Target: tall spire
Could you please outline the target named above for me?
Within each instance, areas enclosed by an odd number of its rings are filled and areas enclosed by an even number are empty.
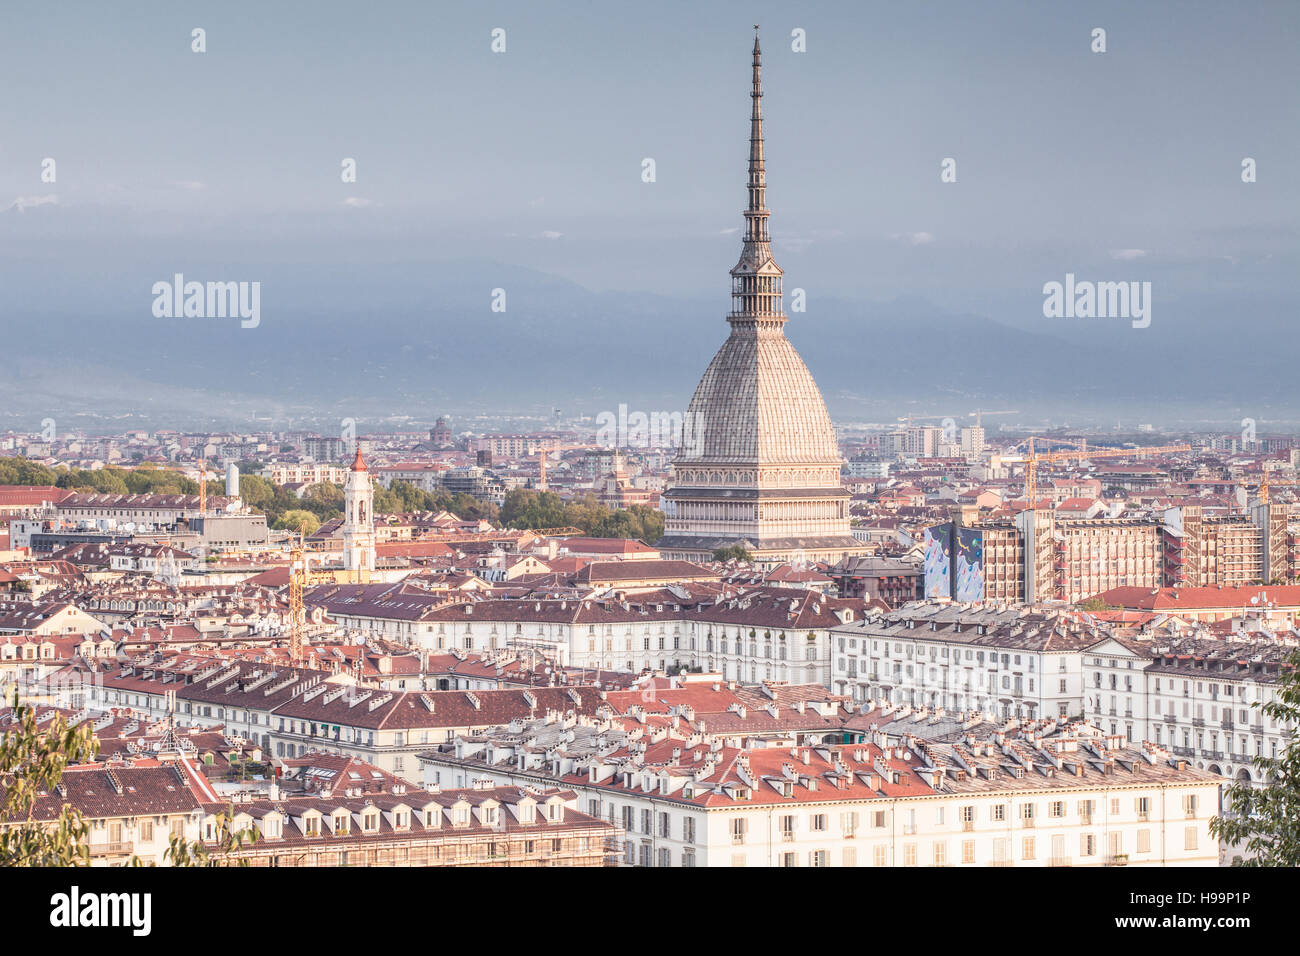
[[[752,55],[751,124],[743,246],[739,262],[731,271],[733,307],[728,319],[735,327],[750,328],[779,329],[786,320],[782,310],[782,271],[773,260],[770,249],[769,212],[766,206],[766,188],[761,79],[761,51],[758,34],[758,25],[755,25],[755,38]]]
[[[745,212],[746,222],[745,241],[768,242],[768,213],[765,202],[765,174],[761,76],[761,51],[756,24],[752,61],[751,122],[748,176],[748,204]]]

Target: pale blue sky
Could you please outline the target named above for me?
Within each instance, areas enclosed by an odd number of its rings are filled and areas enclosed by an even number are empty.
[[[816,304],[923,301],[941,310],[1051,334],[1092,334],[1043,324],[1041,285],[1073,272],[1083,278],[1153,281],[1157,301],[1151,337],[1215,321],[1228,342],[1262,345],[1273,333],[1234,337],[1232,323],[1251,316],[1291,317],[1299,293],[1300,5],[1293,2],[821,2],[308,3],[168,2],[23,4],[4,11],[0,41],[0,325],[38,309],[46,315],[149,314],[135,292],[177,269],[268,281],[297,264],[341,280],[339,265],[389,265],[466,259],[549,273],[597,291],[631,291],[696,301],[706,350],[724,335],[728,268],[735,262],[744,193],[751,23],[763,24],[769,191],[775,254],[791,287],[808,289],[811,315],[791,317],[791,338],[816,335]],[[384,274],[384,294],[403,307],[426,292]],[[314,291],[283,282],[264,301],[304,305]],[[339,181],[343,157],[359,161],[359,183]],[[957,159],[958,183],[940,183],[942,158]],[[56,158],[58,183],[40,183],[40,161]],[[207,53],[191,53],[191,28],[206,28]],[[1240,162],[1257,159],[1258,183],[1241,183]],[[492,28],[507,30],[507,53],[490,52]],[[1092,28],[1107,30],[1107,53],[1090,52]],[[641,182],[642,158],[656,159],[658,182]],[[807,53],[791,51],[791,29],[806,30]],[[573,334],[583,335],[593,317],[574,314]],[[314,294],[344,304],[337,291],[322,284]],[[693,354],[682,380],[698,376]]]

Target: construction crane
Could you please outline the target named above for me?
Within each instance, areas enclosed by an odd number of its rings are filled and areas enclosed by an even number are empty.
[[[1037,488],[1037,466],[1041,463],[1088,460],[1098,458],[1133,457],[1191,451],[1191,446],[1186,444],[1135,448],[1099,448],[1087,449],[1085,441],[1080,442],[1064,439],[1038,439],[1046,441],[1055,441],[1079,446],[1078,450],[1036,454],[1035,449],[1035,437],[1028,438],[1028,453],[1025,458],[1024,484],[1026,500],[1030,509],[1035,508]]]
[[[290,556],[289,597],[289,616],[290,636],[289,651],[290,663],[295,666],[299,665],[303,659],[304,642],[305,614],[303,600],[303,588],[306,575],[303,536],[303,526],[300,524],[297,542],[291,547]]]
[[[1270,481],[1266,472],[1260,482],[1257,489],[1257,493],[1258,501],[1263,504],[1269,504],[1269,492],[1270,486],[1275,487],[1295,487],[1300,486],[1300,481]]]
[[[205,459],[201,457],[199,469],[199,513],[201,518],[206,515],[206,470]]]

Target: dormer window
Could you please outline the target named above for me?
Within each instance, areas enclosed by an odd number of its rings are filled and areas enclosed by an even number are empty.
[[[532,825],[536,823],[536,805],[532,803],[521,803],[518,808],[519,822],[523,825]]]
[[[379,811],[371,809],[362,814],[362,824],[363,832],[370,833],[378,832],[379,826]]]
[[[466,806],[454,808],[453,817],[453,825],[459,827],[467,827],[470,823],[470,808]]]
[[[552,802],[548,807],[548,818],[550,823],[559,823],[563,821],[564,817],[564,804],[560,801]]]
[[[481,808],[481,818],[484,826],[494,827],[499,823],[499,808],[492,806],[485,806]]]
[[[347,835],[350,831],[351,814],[345,811],[339,811],[332,816],[334,835]]]

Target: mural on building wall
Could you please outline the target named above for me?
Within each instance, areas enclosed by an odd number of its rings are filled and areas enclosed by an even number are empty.
[[[923,537],[924,547],[924,560],[925,594],[927,599],[949,597],[951,593],[950,568],[950,561],[952,542],[952,524],[944,524],[925,529]]]
[[[983,545],[983,533],[980,529],[958,528],[956,537],[955,586],[954,599],[964,602],[981,602],[984,598]]]

